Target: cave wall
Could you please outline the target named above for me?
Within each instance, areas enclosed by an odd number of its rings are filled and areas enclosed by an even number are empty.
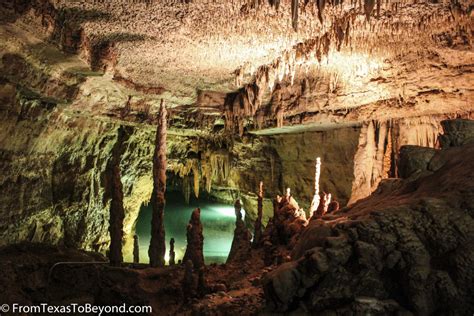
[[[107,193],[105,170],[118,134],[117,129],[124,125],[127,135],[121,160],[121,176],[124,192],[124,206],[126,215],[124,224],[125,242],[125,253],[131,246],[131,238],[141,205],[149,200],[152,188],[151,166],[155,126],[148,124],[135,124],[107,118],[93,118],[70,109],[67,105],[26,90],[8,81],[3,81],[0,85],[0,154],[2,158],[0,162],[0,217],[1,245],[27,241],[43,242],[101,251],[107,249],[109,239],[108,226],[110,198]],[[238,190],[250,200],[260,180],[267,182],[267,191],[273,195],[277,190],[273,185],[273,177],[278,178],[280,173],[278,162],[271,163],[269,157],[275,157],[274,151],[265,143],[253,138],[231,144],[226,141],[190,131],[186,132],[170,130],[168,137],[168,173],[171,178],[180,179],[182,192],[199,195],[204,193],[216,199],[229,202],[238,197]],[[260,171],[274,170],[274,174]]]
[[[3,103],[1,113],[0,150],[3,158],[0,163],[1,175],[0,185],[1,197],[0,215],[2,228],[1,245],[26,240],[56,244],[60,243],[75,247],[100,250],[108,243],[108,209],[110,200],[105,191],[106,184],[104,174],[106,165],[111,156],[111,150],[117,139],[118,124],[72,115],[57,108],[48,109],[41,99],[26,100],[17,99],[10,107]],[[148,176],[150,151],[149,140],[153,132],[128,127],[129,138],[126,144],[127,148],[121,160],[122,178],[125,194],[124,204],[127,215],[124,228],[126,233],[131,231],[140,205],[151,193],[151,176]]]
[[[354,173],[354,167],[353,162],[361,131],[360,127],[343,127],[321,131],[317,131],[294,134],[284,134],[271,136],[269,140],[271,144],[276,150],[282,165],[282,174],[281,193],[286,187],[290,188],[293,195],[304,209],[308,211],[314,192],[315,166],[316,157],[321,157],[322,162],[320,184],[321,191],[331,193],[336,200],[345,205],[350,198]]]
[[[135,124],[83,116],[52,100],[26,91],[9,82],[0,83],[0,156],[0,192],[1,245],[27,240],[98,250],[106,250],[109,240],[108,232],[109,200],[105,188],[104,171],[117,137],[117,130],[121,124],[125,124],[128,135],[121,161],[122,177],[124,192],[126,250],[131,247],[131,238],[141,205],[149,200],[152,187],[151,172],[154,126],[147,124]],[[256,191],[260,180],[265,183],[264,224],[272,214],[272,198],[288,187],[304,209],[308,209],[313,194],[315,157],[320,156],[322,160],[321,189],[332,193],[335,199],[343,204],[368,196],[377,186],[381,178],[396,175],[396,163],[399,147],[408,144],[436,147],[436,138],[445,115],[403,119],[386,122],[369,122],[356,126],[300,133],[265,136],[249,135],[237,140],[227,139],[203,133],[170,131],[168,139],[169,174],[180,181],[181,189],[184,193],[207,196],[221,201],[230,202],[240,196],[247,214],[246,220],[251,225],[256,216]]]
[[[398,177],[399,154],[401,146],[408,145],[413,145],[434,148],[439,148],[438,137],[442,132],[441,121],[454,117],[470,117],[471,113],[467,112],[461,115],[454,114],[432,115],[392,119],[387,121],[369,121],[364,123],[361,129],[357,149],[354,158],[354,179],[352,186],[349,204],[353,203],[360,199],[367,197],[375,190],[382,179],[393,177]]]

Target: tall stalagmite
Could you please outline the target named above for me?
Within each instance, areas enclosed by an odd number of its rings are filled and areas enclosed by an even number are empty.
[[[169,264],[170,266],[175,265],[175,255],[174,246],[175,242],[174,238],[171,238],[170,241],[169,258]]]
[[[106,187],[107,195],[111,197],[110,208],[109,230],[111,241],[109,251],[109,260],[112,265],[117,266],[123,262],[122,248],[123,234],[123,223],[125,215],[123,204],[123,188],[121,180],[120,165],[121,156],[123,153],[123,144],[126,140],[126,134],[124,128],[120,127],[118,130],[117,140],[112,150],[112,156],[106,167]]]
[[[262,239],[262,227],[263,205],[263,182],[260,182],[259,187],[258,197],[257,204],[257,218],[255,224],[255,229],[254,234],[253,245],[254,247],[258,247],[261,243]]]
[[[134,235],[133,253],[133,263],[139,263],[139,244],[138,235]]]
[[[164,217],[166,182],[166,148],[167,126],[167,114],[166,109],[162,101],[159,112],[158,124],[155,142],[155,150],[153,158],[153,190],[151,199],[153,212],[152,217],[152,224],[151,239],[148,254],[149,252],[150,264],[153,267],[165,266],[165,260],[164,260],[166,249],[165,240]]]
[[[315,191],[310,208],[310,212],[309,217],[311,218],[318,208],[320,203],[319,186],[320,175],[321,169],[321,161],[320,157],[316,157],[315,174]]]
[[[204,239],[203,234],[203,227],[200,220],[200,209],[196,208],[192,213],[191,218],[187,227],[187,246],[185,254],[183,260],[185,263],[190,259],[197,270],[204,266],[203,247],[203,243]]]
[[[242,208],[241,203],[239,199],[237,199],[234,205],[236,217],[236,227],[234,231],[234,236],[231,248],[229,255],[227,259],[227,263],[238,262],[244,261],[249,258],[251,247],[251,234],[245,226],[245,224],[242,218],[241,210]]]

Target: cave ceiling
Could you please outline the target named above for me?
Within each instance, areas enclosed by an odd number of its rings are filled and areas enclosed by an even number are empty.
[[[79,76],[79,92],[71,98],[71,111],[90,112],[107,117],[117,114],[117,109],[132,105],[154,112],[163,98],[169,108],[175,108],[173,124],[177,127],[211,126],[225,122],[226,127],[241,133],[245,125],[254,130],[272,128],[273,133],[284,127],[300,125],[313,128],[318,125],[347,124],[372,119],[473,111],[474,57],[473,44],[474,30],[474,3],[468,0],[438,1],[376,1],[244,0],[222,1],[199,0],[189,1],[128,1],[16,0],[2,7],[1,46],[3,68],[11,64],[7,56],[18,54],[31,65],[59,81],[69,83]],[[50,97],[58,97],[54,91],[40,91]]]

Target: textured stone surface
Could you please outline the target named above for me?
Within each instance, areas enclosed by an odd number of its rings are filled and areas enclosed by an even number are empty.
[[[246,226],[242,218],[242,206],[240,200],[236,200],[234,205],[236,218],[236,222],[234,231],[234,235],[230,251],[226,262],[228,264],[241,262],[249,260],[250,256],[251,244],[252,235]]]
[[[398,171],[401,178],[407,178],[416,173],[420,173],[428,170],[428,166],[431,160],[436,153],[436,149],[417,146],[402,146],[400,150],[400,159]]]
[[[193,211],[188,225],[187,226],[187,242],[186,251],[183,258],[183,262],[188,266],[188,261],[192,261],[192,265],[197,271],[204,266],[203,245],[204,241],[203,232],[203,228],[202,224],[200,220],[200,209],[198,208]]]
[[[148,252],[150,260],[151,267],[165,266],[166,241],[165,237],[164,216],[165,204],[166,182],[167,159],[166,155],[167,141],[167,112],[165,107],[162,103],[160,107],[155,142],[155,148],[153,156],[153,189],[151,197],[152,208],[151,233],[150,243]]]
[[[432,174],[413,181],[406,180],[400,185],[378,192],[350,207],[325,217],[325,221],[312,221],[301,235],[292,253],[293,261],[281,266],[265,277],[264,284],[267,304],[276,311],[293,310],[300,306],[312,312],[331,311],[353,313],[368,313],[377,309],[381,313],[408,311],[417,314],[447,313],[468,314],[473,312],[472,294],[474,253],[471,246],[474,241],[473,198],[474,142],[464,146],[441,151],[434,154],[444,156],[445,164]]]
[[[397,52],[404,51],[395,60],[387,55],[375,66],[362,56],[349,59],[344,50],[306,70],[307,58],[316,54],[305,49],[319,23],[310,10],[300,15],[299,34],[281,43],[272,36],[284,36],[292,28],[281,22],[289,17],[286,3],[279,14],[265,3],[254,15],[236,3],[218,2],[211,8],[201,3],[148,6],[142,2],[124,3],[81,1],[14,0],[0,7],[0,66],[0,170],[0,209],[1,245],[24,240],[45,242],[104,251],[109,243],[107,228],[110,199],[105,197],[104,173],[120,126],[129,126],[131,130],[121,165],[125,214],[124,227],[126,252],[131,253],[134,226],[141,204],[149,200],[152,188],[151,167],[156,116],[162,99],[169,100],[170,126],[168,175],[173,188],[181,190],[185,196],[207,194],[218,199],[233,201],[240,193],[249,223],[256,219],[256,198],[253,193],[260,180],[267,184],[262,218],[265,225],[271,213],[271,198],[289,186],[305,210],[310,204],[313,160],[317,153],[323,157],[322,189],[329,191],[343,204],[367,197],[387,174],[396,175],[398,148],[406,144],[434,147],[441,120],[451,117],[470,117],[472,110],[472,70],[471,33],[461,34],[452,29],[428,28],[422,23],[422,29],[428,46],[413,45],[413,36],[397,38]],[[451,16],[445,3],[430,4],[412,3],[399,14],[404,17],[433,15],[444,25]],[[464,2],[455,9],[461,29],[472,29],[472,19],[466,19]],[[382,25],[391,37],[390,23],[384,20],[370,19],[377,32],[368,32],[375,44]],[[226,115],[237,120],[242,137],[226,134]],[[368,31],[364,16],[358,15],[353,27],[363,33]],[[236,29],[225,27],[211,28],[216,38],[209,38],[209,25],[219,24],[232,22]],[[358,74],[357,80],[346,80],[347,68],[354,74],[366,69],[368,74]],[[217,38],[232,43],[231,37],[222,37],[222,32],[233,36],[232,53]],[[430,162],[430,172],[442,167],[444,159]],[[262,104],[250,103],[252,93],[258,91]],[[249,43],[245,37],[269,43],[270,47]],[[263,26],[264,36],[254,37],[255,25]],[[283,52],[273,47],[275,43],[290,50]],[[275,130],[254,131],[255,129],[276,126]],[[255,58],[256,49],[269,52]],[[284,73],[274,77],[276,67]],[[168,29],[160,20],[171,22]],[[393,15],[382,8],[386,18]],[[277,28],[267,33],[269,24]],[[216,14],[216,19],[202,19]],[[292,46],[301,40],[304,44]]]
[[[445,133],[439,137],[441,147],[461,146],[462,145],[474,141],[474,124],[472,120],[462,119],[458,119],[456,120],[448,120],[441,122]]]

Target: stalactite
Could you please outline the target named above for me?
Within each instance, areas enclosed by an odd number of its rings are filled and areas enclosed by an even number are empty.
[[[326,3],[326,0],[315,0],[317,5],[318,11],[318,17],[321,24],[323,24],[324,11]]]
[[[182,191],[186,204],[189,204],[191,195],[191,187],[190,180],[188,175],[187,175],[183,177],[182,182]]]
[[[274,7],[275,7],[276,10],[278,10],[280,5],[280,0],[269,0],[270,5]]]
[[[200,180],[199,169],[197,165],[196,164],[196,168],[193,168],[193,182],[194,194],[197,199],[199,197],[200,185]]]
[[[298,30],[298,11],[299,7],[298,0],[291,0],[291,8],[292,22],[292,26],[295,32],[296,31]]]
[[[375,4],[375,0],[364,0],[364,12],[366,16],[367,20],[370,20],[370,16],[374,8]]]
[[[155,267],[164,266],[165,262],[164,258],[166,250],[165,238],[164,219],[165,196],[166,186],[166,167],[167,169],[166,156],[167,120],[166,108],[164,105],[162,100],[160,107],[158,117],[158,123],[155,142],[155,150],[153,158],[153,191],[151,200],[153,212],[152,217],[152,226],[150,246],[148,251],[150,260],[150,266]]]
[[[258,197],[257,204],[257,217],[255,222],[253,243],[253,247],[255,248],[259,246],[260,246],[262,238],[262,227],[263,205],[263,183],[262,180],[259,184],[259,189],[257,197]]]

